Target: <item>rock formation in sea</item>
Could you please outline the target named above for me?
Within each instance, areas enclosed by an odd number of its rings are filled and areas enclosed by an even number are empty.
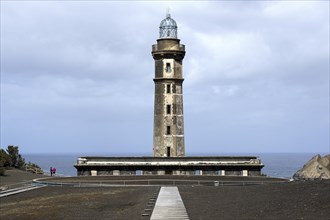
[[[298,170],[293,176],[294,179],[330,179],[330,154],[326,155],[322,157],[318,154],[319,155],[316,155],[305,164],[302,169]]]

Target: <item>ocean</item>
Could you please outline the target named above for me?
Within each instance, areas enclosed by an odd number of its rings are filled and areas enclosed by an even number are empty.
[[[303,165],[315,155],[318,153],[252,153],[250,154],[244,153],[243,156],[248,155],[259,156],[262,162],[266,166],[262,169],[262,173],[272,177],[283,177],[288,178],[292,177],[294,173],[298,170],[303,167]],[[50,167],[55,167],[57,170],[57,174],[63,176],[76,176],[76,170],[74,166],[78,157],[81,156],[87,156],[83,154],[22,154],[26,161],[34,163],[40,166],[45,172],[49,172]],[[225,154],[228,155],[240,155],[236,153],[234,154]],[[118,155],[121,156],[133,156],[131,155]],[[196,155],[186,155],[189,156],[198,156]],[[324,152],[321,156],[325,156]],[[138,156],[143,156],[141,155],[135,155]]]

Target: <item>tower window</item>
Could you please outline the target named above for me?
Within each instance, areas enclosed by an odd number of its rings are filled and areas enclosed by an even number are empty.
[[[169,73],[171,72],[171,64],[170,63],[166,63],[166,72]]]
[[[171,105],[167,105],[166,108],[166,114],[171,114]]]
[[[171,155],[171,150],[169,146],[167,148],[167,157],[170,157]]]
[[[172,85],[168,84],[166,86],[166,91],[168,94],[171,93],[171,86]]]
[[[172,134],[171,133],[171,126],[167,126],[166,133],[168,135]]]

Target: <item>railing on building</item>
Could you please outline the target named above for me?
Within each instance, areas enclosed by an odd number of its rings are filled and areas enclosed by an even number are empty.
[[[153,46],[152,44],[152,51],[157,51],[158,49],[158,44],[154,44]],[[179,44],[179,50],[181,51],[185,51],[185,45],[181,44]]]
[[[101,187],[124,186],[164,186],[169,185],[178,186],[182,185],[182,186],[186,185],[193,186],[246,186],[255,185],[274,184],[285,183],[290,181],[286,179],[274,181],[266,181],[262,180],[258,181],[225,181],[203,180],[189,180],[167,179],[145,179],[141,180],[120,180],[96,181],[72,182],[52,181],[34,180],[32,184],[36,185],[56,186],[63,187],[67,186],[76,187]]]

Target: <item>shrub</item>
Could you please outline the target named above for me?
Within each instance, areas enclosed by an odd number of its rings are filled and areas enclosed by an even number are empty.
[[[41,174],[43,174],[43,170],[37,165],[33,163],[29,162],[30,163],[26,164],[26,170],[30,172]]]
[[[1,149],[0,150],[0,167],[10,167],[11,163],[11,159],[9,155],[7,154],[5,150]]]
[[[4,167],[0,167],[0,176],[5,176],[5,173],[6,169]]]

